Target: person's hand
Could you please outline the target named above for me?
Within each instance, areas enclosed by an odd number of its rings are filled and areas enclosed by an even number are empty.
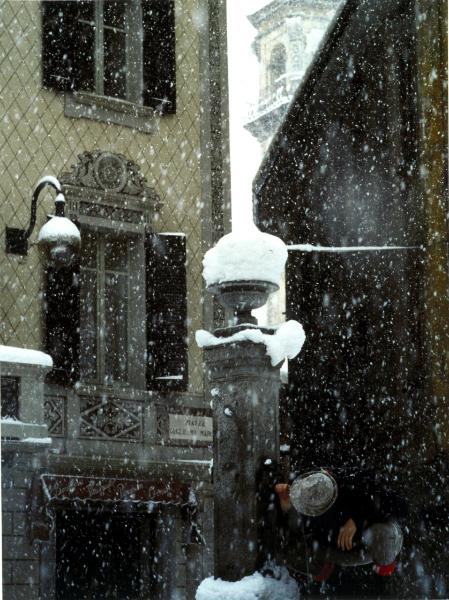
[[[340,529],[337,542],[337,546],[342,550],[351,550],[353,545],[352,541],[357,529],[354,521],[351,517]]]
[[[290,494],[290,486],[287,484],[275,484],[275,491],[279,497],[281,508],[286,513],[291,507]]]

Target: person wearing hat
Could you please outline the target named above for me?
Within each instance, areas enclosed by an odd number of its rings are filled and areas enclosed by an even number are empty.
[[[391,515],[381,511],[375,500],[374,485],[370,477],[363,477],[360,473],[340,471],[337,475],[326,469],[318,469],[303,474],[295,478],[291,484],[279,483],[274,486],[283,516],[281,520],[281,535],[283,543],[283,553],[293,570],[313,576],[318,581],[323,581],[331,574],[335,560],[342,564],[370,562],[373,558],[381,566],[391,566],[402,545],[402,536],[397,525],[389,521]],[[362,546],[369,549],[370,559],[366,561],[366,551],[360,550]],[[379,574],[391,573],[393,569],[380,569]]]

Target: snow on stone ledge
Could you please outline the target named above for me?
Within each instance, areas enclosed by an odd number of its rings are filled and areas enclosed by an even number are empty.
[[[298,321],[291,320],[281,324],[273,335],[263,333],[258,329],[246,329],[228,337],[217,337],[203,329],[196,332],[196,342],[200,348],[242,341],[248,341],[265,344],[266,348],[266,353],[270,356],[272,366],[276,366],[287,358],[291,359],[298,355],[301,350],[305,340],[305,334],[302,326]]]
[[[54,365],[51,356],[40,351],[29,349],[0,345],[0,362],[16,363],[25,364],[36,365],[50,368]]]
[[[20,441],[23,443],[41,444],[50,445],[52,442],[52,438],[48,437],[41,438],[33,437],[27,437],[29,438],[24,438]]]
[[[279,579],[270,577],[264,577],[259,573],[255,573],[236,582],[229,582],[211,577],[202,581],[196,593],[196,600],[298,600],[299,596],[299,592],[297,584],[289,575],[284,567],[278,575]]]
[[[65,241],[74,244],[79,244],[81,240],[79,231],[75,224],[66,217],[53,216],[41,229],[38,236],[38,241],[52,242]]]
[[[207,286],[227,281],[244,280],[261,280],[279,284],[288,253],[286,245],[277,237],[261,232],[255,228],[247,232],[233,232],[222,237],[213,248],[206,252],[203,261],[203,275]]]

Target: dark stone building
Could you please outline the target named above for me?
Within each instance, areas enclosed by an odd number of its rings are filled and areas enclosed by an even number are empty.
[[[348,576],[349,588],[339,587],[342,596],[381,595],[399,597],[447,597],[449,571],[442,557],[448,531],[438,525],[448,520],[449,499],[445,482],[449,456],[448,385],[449,351],[449,315],[447,163],[447,8],[444,2],[420,0],[369,1],[348,0],[342,7],[318,55],[298,91],[266,155],[254,184],[255,223],[263,230],[280,236],[290,247],[286,276],[286,317],[302,321],[308,338],[300,356],[289,363],[289,377],[282,408],[282,435],[291,445],[291,462],[303,470],[319,465],[374,469],[379,485],[392,489],[407,501],[406,537],[398,574],[381,591],[371,575],[361,569]]]

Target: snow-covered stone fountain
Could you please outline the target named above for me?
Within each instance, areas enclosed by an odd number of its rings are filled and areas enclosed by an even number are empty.
[[[277,290],[287,257],[287,248],[280,239],[253,229],[245,235],[233,233],[226,235],[205,255],[203,273],[208,290],[233,314],[227,327],[210,332],[197,331],[196,342],[203,347],[208,381],[208,392],[213,410],[214,428],[214,551],[215,579],[204,580],[197,593],[197,600],[256,598],[282,598],[286,600],[296,597],[296,585],[281,572],[279,581],[272,579],[265,581],[258,572],[267,556],[261,539],[257,476],[263,466],[277,460],[279,452],[279,405],[280,367],[286,358],[292,358],[300,352],[305,336],[301,325],[293,320],[274,329],[260,328],[250,311],[264,305],[270,293]]]

